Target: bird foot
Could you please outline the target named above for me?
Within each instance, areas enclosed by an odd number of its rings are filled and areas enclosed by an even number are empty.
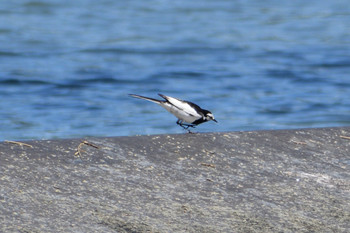
[[[187,133],[190,134],[197,134],[197,132],[192,132],[191,130],[187,129]]]

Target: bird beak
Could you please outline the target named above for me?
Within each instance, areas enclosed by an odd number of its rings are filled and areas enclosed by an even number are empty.
[[[218,121],[214,119],[212,119],[214,122],[218,123]]]

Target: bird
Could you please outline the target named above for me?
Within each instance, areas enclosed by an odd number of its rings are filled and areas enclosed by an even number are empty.
[[[214,115],[209,111],[198,106],[198,105],[191,102],[168,96],[161,94],[157,94],[165,100],[160,100],[139,95],[133,94],[129,94],[129,96],[145,100],[150,101],[159,105],[166,109],[169,112],[176,116],[178,119],[176,123],[184,129],[188,130],[189,134],[192,132],[188,129],[191,127],[194,128],[198,125],[205,122],[210,121],[218,122],[214,117]]]

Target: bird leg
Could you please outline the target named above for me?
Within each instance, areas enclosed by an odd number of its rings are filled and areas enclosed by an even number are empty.
[[[195,125],[191,124],[186,124],[181,122],[184,122],[182,120],[178,120],[176,123],[182,127],[183,129],[188,130],[188,133],[192,133],[189,129],[190,127],[195,128]]]

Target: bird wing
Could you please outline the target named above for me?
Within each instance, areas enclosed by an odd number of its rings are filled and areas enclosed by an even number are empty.
[[[199,113],[201,110],[201,108],[197,105],[188,101],[184,101],[176,98],[159,94],[160,96],[166,100],[175,107],[181,110],[194,117],[198,117],[199,118],[203,116]]]

